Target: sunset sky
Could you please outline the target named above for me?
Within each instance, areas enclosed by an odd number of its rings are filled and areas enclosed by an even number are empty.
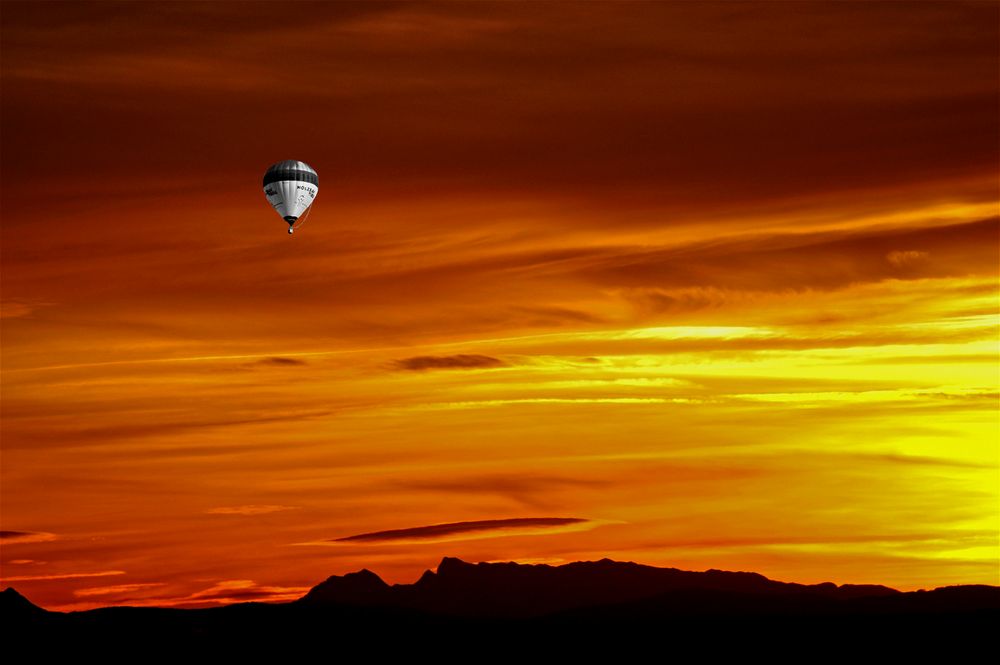
[[[199,606],[243,600],[289,600],[328,576],[367,567],[390,582],[411,582],[446,555],[476,561],[564,562],[607,558],[688,569],[752,570],[783,581],[887,584],[902,589],[1000,581],[998,293],[1000,4],[994,3],[291,3],[2,3],[2,581],[48,609],[80,609],[113,604]],[[285,158],[305,161],[319,172],[319,193],[308,223],[291,238],[261,192],[264,169]]]

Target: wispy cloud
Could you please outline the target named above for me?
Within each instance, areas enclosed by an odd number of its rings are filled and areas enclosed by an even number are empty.
[[[131,602],[132,605],[147,605],[186,608],[208,607],[249,601],[266,602],[286,602],[299,598],[309,590],[309,586],[286,586],[262,585],[252,580],[222,580],[210,587],[187,595],[149,598],[139,602]]]
[[[577,528],[588,525],[590,521],[582,518],[514,518],[512,519],[487,520],[447,523],[401,529],[383,531],[360,534],[334,539],[328,542],[367,542],[443,540],[456,540],[471,534],[479,535],[485,532],[491,532],[495,536],[519,533],[541,533],[573,527]]]
[[[494,357],[475,354],[458,354],[447,356],[417,356],[394,361],[394,365],[397,369],[415,371],[435,369],[487,369],[507,366],[506,362]]]
[[[4,300],[0,302],[0,319],[13,319],[31,316],[36,311],[42,308],[52,305],[54,303],[37,300]]]
[[[930,256],[930,252],[917,250],[892,250],[886,256],[887,260],[893,265],[897,267],[901,267],[926,259]]]
[[[78,423],[62,423],[52,427],[39,426],[23,433],[20,445],[27,446],[43,441],[46,446],[73,446],[100,445],[113,440],[152,437],[217,428],[225,428],[267,423],[285,423],[327,415],[329,411],[299,411],[288,413],[252,413],[240,414],[234,410],[228,417],[206,414],[188,419],[165,420],[157,422],[150,418],[139,419],[139,422],[124,422],[124,419],[104,427],[85,427]],[[176,417],[175,413],[165,412],[164,417]]]
[[[267,504],[261,505],[249,504],[251,505],[229,506],[225,506],[208,509],[205,512],[209,514],[232,515],[257,515],[292,510],[296,507],[292,506],[280,505],[271,505]]]
[[[727,289],[746,292],[828,291],[863,282],[876,282],[888,279],[913,279],[993,273],[1000,254],[995,242],[999,219],[994,217],[965,223],[916,228],[881,229],[766,234],[693,243],[686,246],[644,250],[611,250],[580,265],[566,267],[605,286],[627,288],[687,289],[689,299],[666,302],[673,309],[686,304],[705,306],[713,302],[699,303],[697,296],[716,297]]]
[[[74,596],[85,597],[114,595],[133,592],[163,586],[164,582],[155,582],[153,583],[137,583],[77,589],[73,591]]]
[[[307,365],[307,362],[298,358],[278,356],[271,356],[260,359],[251,365],[278,366],[303,366]]]
[[[61,580],[81,578],[102,577],[124,575],[126,571],[116,570],[109,570],[107,571],[66,573],[46,575],[20,576],[3,577],[4,582],[23,581]]]
[[[44,542],[54,540],[58,537],[55,534],[46,532],[12,531],[10,530],[0,531],[0,540],[10,543],[25,543]]]
[[[291,586],[261,585],[251,579],[220,580],[210,586],[190,593],[177,593],[163,588],[170,586],[165,582],[135,583],[76,589],[72,595],[82,601],[65,603],[54,607],[62,611],[70,611],[110,605],[121,605],[135,607],[157,607],[204,608],[243,602],[285,602],[298,599],[310,589],[305,586]]]

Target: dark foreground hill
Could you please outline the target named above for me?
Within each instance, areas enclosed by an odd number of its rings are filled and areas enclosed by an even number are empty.
[[[328,578],[294,603],[246,603],[206,609],[112,607],[82,612],[61,613],[42,610],[9,587],[0,596],[5,643],[115,649],[130,645],[160,649],[209,647],[242,652],[265,647],[314,654],[316,648],[371,656],[406,653],[467,653],[470,647],[491,654],[540,648],[565,654],[593,654],[595,650],[649,654],[650,649],[665,649],[663,657],[677,649],[705,654],[740,651],[794,652],[807,643],[811,651],[798,653],[806,661],[838,650],[903,654],[942,650],[953,655],[993,650],[992,636],[1000,622],[1000,587],[963,586],[904,593],[878,585],[805,585],[773,581],[755,573],[718,571],[692,572],[605,560],[555,566],[508,563],[469,563],[445,557],[436,572],[428,571],[414,584],[389,585],[368,570]]]

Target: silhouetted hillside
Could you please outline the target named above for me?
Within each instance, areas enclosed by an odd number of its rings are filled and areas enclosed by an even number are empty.
[[[488,645],[495,651],[544,644],[563,653],[581,653],[600,645],[618,650],[645,649],[664,640],[675,646],[710,646],[714,650],[737,650],[741,644],[787,648],[796,640],[829,640],[823,650],[879,645],[892,652],[927,649],[934,645],[953,651],[988,645],[1000,615],[1000,587],[964,586],[903,593],[878,585],[795,584],[772,581],[756,573],[719,571],[693,572],[604,560],[555,566],[508,563],[471,563],[445,557],[435,572],[428,571],[414,584],[388,585],[370,570],[330,577],[294,603],[245,603],[206,609],[135,608],[119,607],[68,613],[46,612],[10,588],[1,595],[3,625],[20,639],[40,643],[56,638],[83,645],[139,643],[181,648],[208,646],[241,650],[255,645],[288,648],[335,640],[338,649],[375,649],[378,653],[457,649],[464,644]]]
[[[0,592],[0,615],[6,624],[8,620],[21,619],[26,617],[39,616],[46,614],[45,610],[35,605],[19,593],[13,587],[9,587]]]
[[[557,566],[508,563],[468,563],[455,558],[443,558],[436,572],[426,571],[415,584],[389,586],[370,571],[332,577],[315,587],[297,603],[310,605],[331,604],[361,604],[416,609],[429,612],[466,616],[535,617],[573,608],[589,607],[638,600],[674,591],[720,591],[766,597],[804,596],[843,600],[864,597],[896,595],[900,592],[881,586],[838,586],[833,584],[803,585],[777,582],[755,573],[717,571],[693,572],[614,561],[578,562]]]

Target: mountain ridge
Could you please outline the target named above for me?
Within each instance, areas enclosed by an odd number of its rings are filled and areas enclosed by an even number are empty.
[[[41,609],[10,586],[0,594],[0,621],[7,633],[23,644],[55,644],[119,650],[127,659],[148,645],[185,654],[204,647],[257,657],[263,647],[287,657],[290,652],[313,658],[317,644],[328,643],[349,652],[440,655],[444,653],[464,659],[477,648],[514,656],[540,647],[557,656],[592,656],[595,647],[620,655],[625,650],[637,658],[665,647],[743,654],[749,644],[770,656],[783,650],[800,663],[799,643],[819,644],[852,657],[861,648],[869,655],[874,647],[893,657],[908,649],[922,658],[933,645],[954,658],[956,650],[977,653],[991,646],[993,629],[1000,621],[1000,587],[977,585],[941,587],[928,591],[903,592],[879,585],[800,584],[775,581],[753,572],[712,570],[696,572],[602,559],[557,565],[508,562],[469,562],[446,556],[435,570],[425,571],[414,583],[389,585],[368,568],[326,578],[297,600],[279,603],[246,602],[207,608],[133,607],[122,606],[63,613]]]
[[[811,585],[774,581],[758,573],[712,569],[702,572],[657,567],[605,558],[595,561],[579,561],[558,565],[509,562],[467,562],[455,557],[444,557],[435,571],[427,570],[414,583],[388,585],[375,574],[367,570],[327,578],[294,603],[310,606],[361,604],[409,609],[452,615],[507,617],[534,617],[584,607],[635,601],[669,592],[694,590],[781,596],[808,594],[831,599],[843,599],[894,595],[902,592],[880,585],[839,585],[829,582]],[[359,597],[359,575],[365,573],[365,593]]]

